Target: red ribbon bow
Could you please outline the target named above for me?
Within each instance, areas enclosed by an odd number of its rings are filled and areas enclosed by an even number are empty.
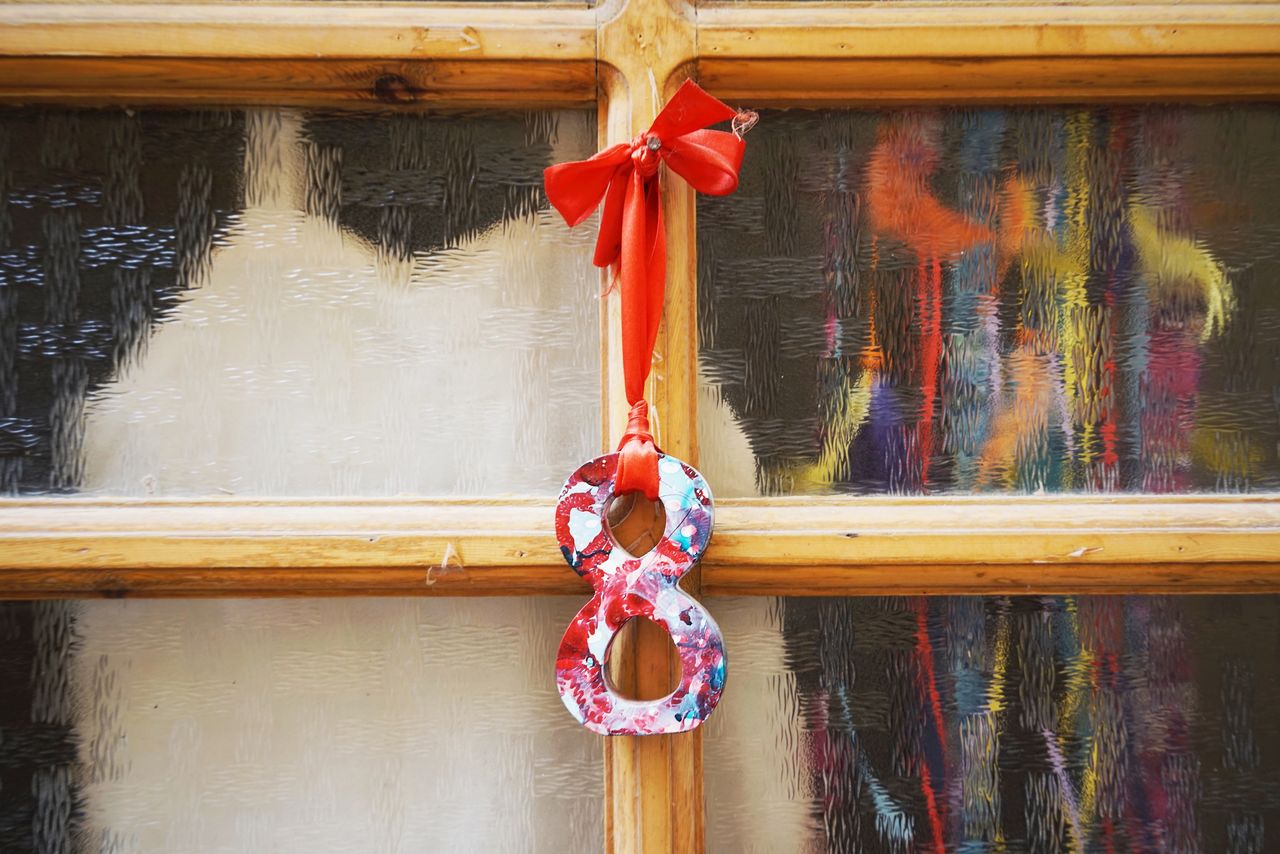
[[[571,227],[583,222],[604,201],[593,264],[603,267],[615,264],[622,302],[622,342],[625,389],[633,413],[619,448],[621,455],[615,483],[615,494],[639,491],[652,501],[658,498],[657,450],[650,434],[644,392],[664,303],[666,268],[666,244],[657,174],[662,161],[702,194],[725,195],[735,192],[745,144],[738,134],[705,129],[711,124],[735,118],[739,114],[689,80],[685,82],[655,119],[649,129],[630,142],[613,145],[587,160],[554,165],[543,172],[547,197]]]

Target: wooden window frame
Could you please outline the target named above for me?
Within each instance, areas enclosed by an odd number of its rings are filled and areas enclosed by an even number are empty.
[[[601,144],[628,139],[651,121],[665,96],[688,75],[725,100],[755,107],[963,103],[1273,100],[1280,98],[1280,4],[1239,2],[1041,5],[999,0],[932,2],[687,4],[681,0],[610,0],[595,8],[566,4],[358,3],[0,4],[0,101],[10,104],[167,104],[374,107],[598,107]],[[713,546],[692,586],[708,595],[1280,592],[1280,496],[1190,496],[723,499]],[[550,500],[134,500],[59,498],[0,501],[0,596],[11,599],[92,596],[433,595],[585,594],[588,587],[565,566],[551,536]],[[606,842],[610,851],[700,851],[703,847],[700,734],[605,740]],[[694,198],[674,177],[663,186],[670,246],[667,308],[651,392],[667,450],[697,464],[697,378]],[[602,303],[602,448],[610,448],[625,424],[616,294]],[[636,687],[666,683],[665,639],[639,636],[623,654]]]

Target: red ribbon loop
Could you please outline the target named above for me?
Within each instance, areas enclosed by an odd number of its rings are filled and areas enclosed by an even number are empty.
[[[709,125],[735,118],[739,114],[689,80],[684,83],[656,118],[650,128],[630,142],[609,147],[587,160],[554,165],[543,172],[547,197],[571,227],[581,223],[604,201],[594,258],[596,267],[615,265],[622,301],[622,345],[625,388],[634,424],[643,399],[665,295],[666,246],[657,173],[662,161],[696,190],[711,195],[728,195],[736,190],[745,144],[738,134],[707,129]],[[641,414],[645,429],[634,434],[629,426],[619,449],[624,452],[615,485],[615,494],[639,491],[656,501],[658,477],[656,448],[651,454],[643,449],[645,441],[653,448],[652,436],[648,433],[647,404]]]

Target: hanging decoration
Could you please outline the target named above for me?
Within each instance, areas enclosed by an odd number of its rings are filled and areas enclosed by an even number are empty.
[[[593,263],[612,268],[620,291],[624,385],[632,412],[617,451],[586,462],[566,482],[556,508],[556,538],[569,565],[593,584],[594,595],[568,626],[557,657],[557,685],[567,709],[587,728],[604,735],[677,733],[695,729],[716,707],[724,686],[726,663],[721,631],[699,602],[679,588],[678,580],[702,558],[713,529],[713,503],[709,486],[693,467],[660,451],[652,436],[644,393],[665,299],[666,239],[662,220],[659,169],[663,163],[700,192],[724,196],[736,190],[744,148],[742,136],[755,120],[755,114],[737,112],[687,80],[646,131],[630,142],[614,145],[583,161],[555,165],[544,171],[547,197],[571,227],[581,223],[604,201]],[[671,694],[656,700],[633,700],[620,696],[606,679],[607,650],[621,627],[634,616],[649,619],[665,628],[676,644],[681,664],[680,682]],[[633,493],[661,503],[665,514],[665,532],[656,547],[640,557],[630,555],[613,540],[606,516],[612,498]],[[710,130],[709,125],[732,120],[733,132]]]

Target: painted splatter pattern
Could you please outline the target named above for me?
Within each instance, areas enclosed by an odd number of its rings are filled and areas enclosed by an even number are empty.
[[[564,635],[557,658],[557,687],[568,710],[587,728],[602,735],[670,734],[697,728],[717,705],[724,687],[726,663],[723,640],[719,628],[701,604],[678,587],[678,580],[700,560],[712,533],[713,508],[710,490],[698,471],[671,456],[659,455],[660,499],[666,514],[665,532],[657,546],[643,556],[633,557],[615,543],[606,522],[618,461],[617,453],[601,456],[580,467],[566,482],[556,508],[556,535],[567,563],[595,587],[594,597],[579,611]],[[605,667],[609,646],[621,627],[634,616],[649,619],[665,628],[677,647],[681,664],[680,684],[669,696],[655,700],[633,700],[620,696],[607,681]]]

